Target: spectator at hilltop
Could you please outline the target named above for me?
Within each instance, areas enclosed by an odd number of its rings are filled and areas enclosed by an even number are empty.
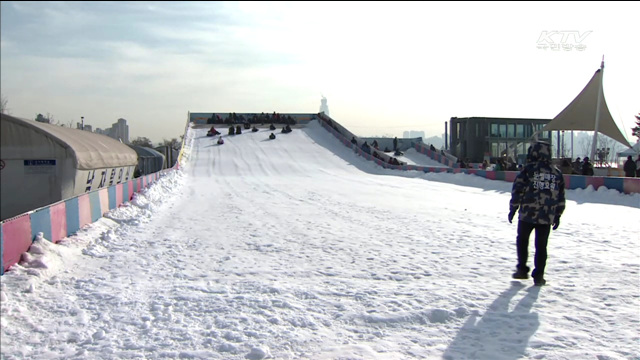
[[[371,154],[371,149],[367,142],[365,140],[361,146],[361,149],[368,154]]]
[[[628,156],[627,161],[624,163],[624,167],[623,167],[625,174],[626,177],[635,177],[637,168],[636,167],[636,163],[632,158],[632,156]]]

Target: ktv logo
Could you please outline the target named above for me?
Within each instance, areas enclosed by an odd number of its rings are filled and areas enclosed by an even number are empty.
[[[588,31],[581,33],[578,31],[555,31],[542,31],[538,39],[537,44],[538,49],[557,51],[561,50],[568,51],[576,50],[579,51],[583,51],[586,49],[586,45],[582,43],[593,31]]]

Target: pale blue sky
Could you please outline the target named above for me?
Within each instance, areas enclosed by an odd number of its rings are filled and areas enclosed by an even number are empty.
[[[442,135],[446,121],[453,117],[478,116],[552,118],[567,106],[591,78],[605,55],[604,92],[612,116],[633,144],[630,128],[634,125],[634,114],[640,113],[640,77],[637,17],[640,7],[638,2],[513,2],[406,2],[283,2],[279,3],[227,2],[1,2],[1,94],[8,99],[9,112],[18,117],[35,118],[36,113],[51,113],[60,123],[78,122],[83,115],[87,124],[105,129],[122,116],[129,122],[131,139],[143,135],[155,142],[181,136],[188,112],[276,112],[309,113],[318,112],[322,95],[327,97],[331,116],[360,136],[400,136],[407,130],[425,131],[427,137]],[[571,50],[544,50],[537,47],[542,32],[559,31],[546,39],[546,44],[561,44],[563,36]]]

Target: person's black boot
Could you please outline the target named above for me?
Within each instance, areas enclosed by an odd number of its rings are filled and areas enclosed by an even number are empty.
[[[517,271],[512,274],[512,277],[515,279],[528,279],[528,275],[529,269],[525,268],[518,268]]]
[[[546,280],[542,278],[534,278],[534,285],[537,286],[542,286],[546,284]]]

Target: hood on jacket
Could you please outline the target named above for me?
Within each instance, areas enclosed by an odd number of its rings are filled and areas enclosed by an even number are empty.
[[[530,147],[530,151],[529,155],[530,161],[535,162],[551,162],[551,147],[549,143],[541,141],[537,141]]]

